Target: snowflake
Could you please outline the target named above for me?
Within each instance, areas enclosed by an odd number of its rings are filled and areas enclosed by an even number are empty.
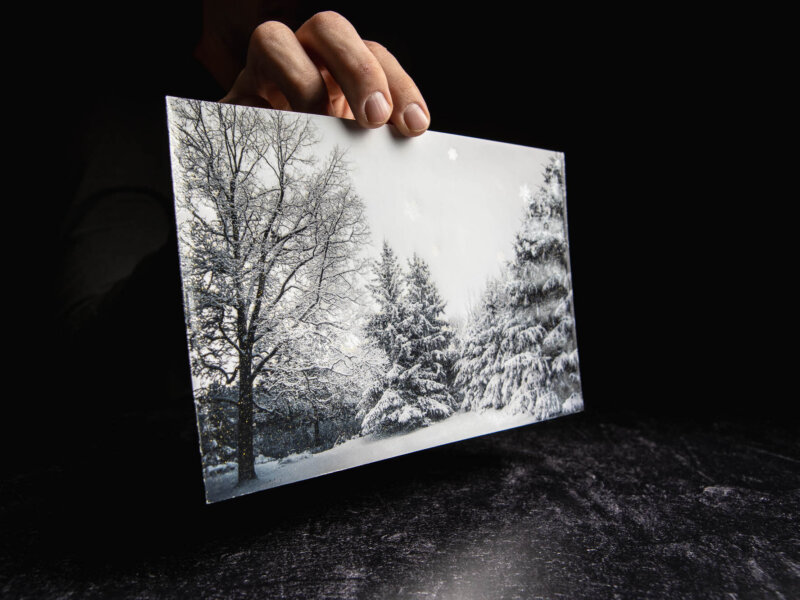
[[[453,161],[457,160],[458,156],[458,152],[455,148],[451,147],[447,152],[449,160]]]
[[[404,213],[412,222],[416,221],[420,216],[422,214],[416,201],[412,199],[405,201]]]

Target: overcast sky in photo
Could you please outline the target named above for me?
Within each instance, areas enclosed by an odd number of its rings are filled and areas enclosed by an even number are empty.
[[[541,182],[545,163],[554,153],[550,151],[430,131],[416,138],[403,139],[386,127],[375,130],[363,130],[353,123],[330,117],[314,116],[313,121],[321,138],[317,154],[322,159],[336,145],[347,149],[355,190],[366,204],[375,255],[385,238],[404,263],[415,252],[428,262],[433,277],[447,305],[446,314],[449,318],[464,318],[470,303],[478,298],[488,277],[498,275],[504,261],[512,257],[514,237],[521,223],[525,195],[532,193]]]

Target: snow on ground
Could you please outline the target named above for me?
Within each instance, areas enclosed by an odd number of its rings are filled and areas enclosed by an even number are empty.
[[[315,454],[307,452],[291,455],[281,460],[265,459],[256,462],[256,472],[258,479],[239,486],[236,485],[237,477],[236,465],[231,463],[231,469],[207,473],[205,482],[207,502],[214,502],[318,476],[452,442],[533,423],[537,420],[530,415],[516,415],[494,410],[482,412],[470,412],[458,413],[444,420],[408,433],[380,439],[367,436],[353,439],[325,451]]]

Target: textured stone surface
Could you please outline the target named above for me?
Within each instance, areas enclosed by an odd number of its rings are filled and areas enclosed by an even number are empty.
[[[82,462],[5,479],[0,566],[0,591],[3,597],[149,598],[154,597],[241,598],[254,596],[280,598],[800,598],[800,458],[796,423],[699,423],[688,421],[656,421],[652,417],[579,415],[448,446],[211,506],[202,505],[198,462],[191,433],[182,417],[176,421],[184,429],[182,442],[153,441],[153,452],[175,457],[148,470],[131,471],[141,457],[106,451]],[[146,486],[158,487],[162,496],[149,494]]]

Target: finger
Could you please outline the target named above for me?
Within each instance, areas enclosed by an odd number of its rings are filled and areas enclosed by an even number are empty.
[[[370,41],[364,41],[367,47],[378,60],[387,78],[393,105],[393,111],[391,121],[401,133],[407,136],[416,136],[427,130],[430,124],[430,114],[423,98],[416,85],[397,60],[387,49],[380,44]]]
[[[329,100],[326,85],[318,68],[309,57],[289,27],[276,21],[269,21],[258,26],[251,36],[249,45],[246,65],[228,96],[249,97],[256,96],[266,99],[273,107],[320,114],[329,114]]]
[[[322,75],[328,89],[329,98],[332,108],[331,116],[335,116],[355,120],[353,113],[341,88],[327,69],[323,67],[321,70]]]
[[[386,77],[380,64],[361,39],[353,26],[343,17],[337,13],[330,11],[316,14],[297,30],[296,37],[312,59],[322,64],[332,75],[341,88],[356,120],[363,126],[373,128],[384,124],[390,117],[392,113],[391,95]]]
[[[222,103],[242,105],[263,108],[272,108],[280,110],[291,110],[289,102],[286,98],[274,84],[268,86],[268,91],[263,90],[259,93],[253,92],[253,86],[248,83],[242,83],[248,80],[249,75],[244,69],[238,76],[231,89],[219,102]]]

